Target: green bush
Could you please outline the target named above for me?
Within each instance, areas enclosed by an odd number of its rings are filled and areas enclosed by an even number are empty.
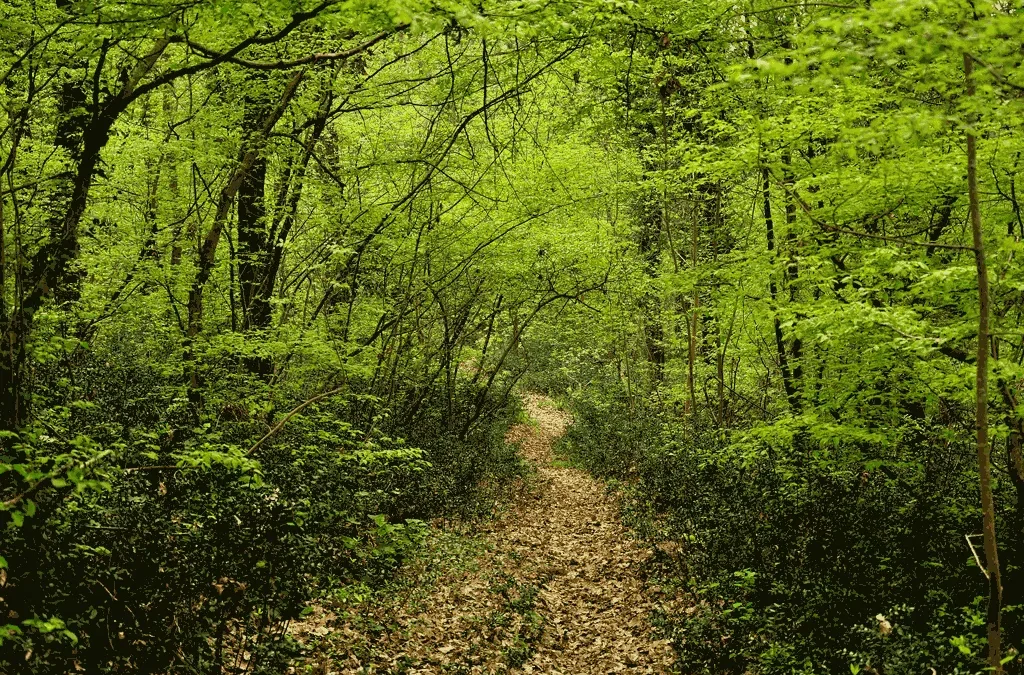
[[[388,405],[353,386],[353,390],[309,405],[250,455],[249,448],[266,433],[269,416],[240,404],[227,405],[231,392],[212,388],[206,402],[212,422],[189,430],[176,399],[178,390],[140,361],[131,368],[91,368],[93,405],[64,414],[57,405],[46,408],[46,427],[61,426],[61,439],[78,435],[112,451],[87,486],[81,481],[39,491],[28,516],[15,510],[5,523],[3,589],[9,632],[0,635],[0,672],[18,672],[29,658],[32,673],[211,672],[238,665],[247,653],[252,673],[280,673],[297,651],[284,629],[318,596],[344,584],[385,582],[420,541],[429,520],[439,517],[466,517],[486,513],[523,466],[503,435],[519,408],[514,402],[470,386],[428,393],[411,415],[401,399]],[[61,440],[44,429],[35,435],[8,439],[10,450],[43,466],[45,452],[61,450]],[[279,409],[288,411],[296,402],[280,401]],[[467,425],[481,405],[486,412]]]
[[[660,574],[689,594],[696,610],[691,614],[659,617],[659,623],[677,644],[682,672],[727,673],[839,673],[871,668],[880,673],[979,673],[984,667],[984,623],[979,603],[987,587],[964,542],[964,534],[977,531],[980,515],[976,506],[977,477],[961,459],[972,450],[907,433],[910,444],[898,448],[825,446],[806,433],[793,434],[790,445],[764,441],[764,434],[741,434],[729,445],[713,432],[696,429],[656,406],[630,409],[623,397],[596,401],[592,398],[574,401],[575,422],[559,448],[596,474],[623,480],[628,498],[624,506],[629,522],[653,540],[676,541],[682,554],[677,561],[663,557]],[[1010,641],[1020,628],[1014,612],[1005,618]],[[1019,542],[1006,541],[1006,560],[1015,560]],[[928,457],[924,465],[909,461],[907,457]]]

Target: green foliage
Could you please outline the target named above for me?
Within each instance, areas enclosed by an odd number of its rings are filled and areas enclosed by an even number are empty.
[[[975,673],[983,668],[984,623],[977,611],[985,583],[962,541],[976,516],[974,476],[959,469],[967,447],[950,448],[937,439],[922,439],[900,446],[901,455],[929,458],[922,467],[865,444],[841,461],[803,435],[791,444],[771,447],[754,440],[730,445],[650,409],[630,411],[621,400],[606,403],[597,415],[592,404],[582,403],[562,448],[595,472],[624,479],[629,497],[624,509],[634,526],[655,541],[677,541],[682,559],[663,558],[660,569],[666,583],[680,583],[693,600],[695,613],[660,618],[664,630],[680,647],[680,666],[687,672],[842,672],[849,663],[894,672],[915,672],[934,667],[944,672]],[[892,628],[880,631],[882,619]]]
[[[347,422],[360,416],[351,409],[374,399],[346,396],[312,406],[260,451],[258,460],[244,455],[230,440],[248,435],[249,422],[221,423],[216,430],[196,430],[195,443],[180,455],[159,454],[151,466],[127,470],[103,492],[85,490],[59,495],[47,491],[33,517],[11,521],[4,547],[9,566],[5,580],[5,601],[23,616],[59,616],[46,621],[30,619],[12,627],[4,646],[11,661],[31,650],[34,672],[62,672],[73,660],[89,670],[126,666],[156,673],[179,662],[201,670],[234,656],[243,647],[252,652],[254,665],[269,672],[289,653],[279,629],[325,590],[357,582],[374,585],[385,581],[424,537],[425,519],[486,507],[482,495],[492,499],[517,473],[496,459],[511,453],[500,438],[507,423],[500,418],[466,440],[480,451],[460,456],[458,445],[435,466],[424,452],[391,435],[423,431],[384,423],[380,413],[374,414],[378,429]],[[453,476],[453,468],[461,463],[472,467]]]
[[[0,643],[0,670],[119,672],[226,672],[248,651],[253,672],[282,672],[300,647],[281,629],[320,596],[378,588],[420,544],[428,522],[485,518],[526,468],[504,434],[522,415],[515,392],[524,386],[566,398],[576,417],[558,460],[587,468],[625,490],[629,519],[645,536],[680,544],[662,574],[694,597],[694,615],[659,617],[687,670],[711,672],[977,672],[983,664],[982,577],[965,536],[980,530],[973,448],[979,282],[966,193],[966,138],[977,141],[983,241],[992,283],[990,420],[1006,603],[1006,668],[1019,670],[1024,594],[1024,464],[1022,215],[1015,181],[1021,172],[1021,10],[1011,3],[874,0],[869,4],[733,2],[374,2],[32,3],[17,0],[0,6]],[[530,655],[528,636],[506,655],[512,668]],[[964,55],[976,66],[969,96]]]

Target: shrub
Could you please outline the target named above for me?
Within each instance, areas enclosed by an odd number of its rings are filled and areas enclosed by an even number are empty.
[[[980,515],[975,505],[977,478],[962,458],[972,450],[908,431],[905,443],[892,447],[862,443],[824,444],[806,427],[789,436],[754,428],[726,443],[720,434],[694,428],[659,407],[629,410],[621,398],[610,396],[603,401],[574,400],[575,421],[560,449],[597,474],[622,480],[628,498],[623,506],[630,522],[651,539],[676,541],[682,554],[679,561],[664,560],[659,573],[692,597],[692,614],[659,617],[659,622],[678,647],[682,672],[737,673],[867,672],[890,673],[976,673],[984,669],[984,631],[980,598],[985,592],[984,580],[964,543],[964,534],[977,531]],[[1016,616],[1007,617],[1008,636],[1016,635]],[[1016,560],[1016,543],[1007,543],[1007,560]],[[925,464],[912,462],[908,457],[927,457]]]
[[[93,457],[101,447],[111,451],[87,486],[81,481],[37,493],[32,514],[7,519],[3,549],[8,569],[0,571],[9,632],[0,636],[0,671],[13,673],[29,664],[32,673],[211,672],[245,663],[255,673],[281,673],[298,648],[284,630],[317,596],[349,583],[376,585],[389,578],[423,536],[427,520],[443,516],[462,517],[485,513],[523,466],[503,436],[517,405],[486,391],[460,384],[453,392],[429,391],[414,414],[403,414],[402,400],[388,404],[355,389],[310,405],[253,452],[249,450],[266,432],[266,412],[234,402],[222,382],[206,400],[211,422],[189,430],[176,397],[180,391],[140,361],[122,368],[92,367],[92,403],[84,410],[50,405],[43,423],[60,430],[60,438],[42,431],[12,443],[39,467],[52,444],[62,450],[63,438],[87,438]],[[480,406],[485,411],[472,426],[465,424]],[[281,400],[281,411],[296,404]]]

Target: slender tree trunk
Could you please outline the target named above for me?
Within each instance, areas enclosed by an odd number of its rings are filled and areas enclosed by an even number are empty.
[[[238,272],[243,319],[242,328],[247,331],[266,328],[269,323],[269,316],[262,311],[262,305],[255,302],[260,282],[260,277],[267,265],[268,242],[266,221],[265,192],[267,169],[267,161],[260,150],[256,149],[256,156],[239,189],[238,196]],[[254,118],[251,129],[257,126],[258,120]]]
[[[978,284],[979,303],[978,342],[976,368],[976,441],[983,520],[983,537],[987,577],[989,582],[989,601],[987,621],[989,652],[988,659],[990,667],[998,674],[1003,672],[1001,660],[1001,609],[1002,591],[995,525],[995,511],[991,480],[991,455],[988,437],[988,360],[990,349],[989,317],[990,313],[989,287],[979,203],[977,172],[976,135],[968,129],[967,138],[968,183],[970,218]],[[973,97],[975,90],[973,79],[973,58],[964,53],[964,66],[967,97]]]
[[[640,301],[644,311],[643,326],[643,334],[647,355],[647,360],[651,367],[652,378],[655,383],[660,383],[664,378],[664,370],[666,359],[664,344],[664,331],[662,321],[661,298],[653,292],[646,292]],[[646,272],[650,279],[658,278],[661,259],[661,251],[659,239],[660,222],[644,222],[639,242],[639,250],[646,263]]]
[[[773,322],[775,342],[782,374],[784,389],[791,409],[795,412],[799,412],[800,405],[789,364],[788,354],[786,348],[776,305],[778,298],[778,289],[774,276],[774,270],[770,270],[769,275],[769,288],[770,296],[773,306]],[[766,229],[767,249],[772,254],[771,261],[775,260],[775,249],[774,222],[772,213],[771,204],[769,172],[767,168],[762,168],[763,212]]]
[[[795,181],[791,166],[791,156],[788,151],[783,155],[784,178],[788,188],[785,204],[786,224],[786,253],[787,257],[786,272],[786,284],[788,288],[790,302],[795,303],[797,299],[797,288],[796,283],[799,277],[799,265],[796,253],[796,235],[795,231],[796,217],[796,204],[792,192]],[[793,386],[795,390],[800,387],[803,377],[803,365],[802,340],[795,335],[791,340],[790,351]]]
[[[170,220],[175,223],[172,229],[172,237],[170,251],[170,266],[179,266],[183,247],[180,240],[184,219],[178,215],[183,211],[180,207],[181,196],[178,172],[179,168],[179,156],[170,146],[167,150],[168,172],[168,187],[170,194]],[[165,89],[163,97],[162,106],[165,117],[169,122],[174,120],[177,110],[177,105],[174,95],[173,85],[168,85]]]
[[[698,289],[695,282],[691,300],[691,318],[689,322],[688,351],[688,376],[687,380],[690,412],[694,413],[696,409],[695,372],[697,345],[697,332],[699,301]],[[698,245],[698,223],[699,209],[694,209],[694,215],[691,225],[691,240],[690,263],[691,271],[696,275]]]
[[[243,332],[263,331],[270,326],[270,304],[260,300],[259,290],[269,265],[269,240],[265,199],[267,171],[267,160],[261,147],[253,147],[255,157],[239,188],[237,202],[237,264],[242,316],[241,328]],[[265,356],[256,355],[244,358],[244,365],[249,372],[267,378],[272,372],[271,360]],[[265,110],[247,110],[247,127],[254,132],[258,129],[261,115],[265,114]]]
[[[715,318],[716,363],[718,422],[719,427],[724,430],[727,425],[726,421],[725,376],[725,346],[722,339],[722,325],[721,316]],[[721,184],[716,185],[715,202],[711,244],[712,268],[716,268],[718,263],[718,237],[722,224],[722,193]],[[712,287],[712,292],[717,296],[718,286],[716,282]]]

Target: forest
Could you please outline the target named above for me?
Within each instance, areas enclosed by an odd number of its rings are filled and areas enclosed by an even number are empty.
[[[0,674],[666,673],[723,675],[1024,673],[1024,260],[1024,215],[1015,183],[1024,166],[1024,5],[1014,0],[976,0],[3,0],[0,4]]]

